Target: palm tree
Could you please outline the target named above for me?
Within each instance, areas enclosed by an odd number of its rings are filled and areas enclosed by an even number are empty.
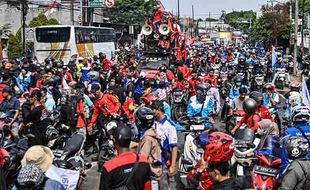
[[[3,37],[7,37],[11,31],[10,28],[11,30],[11,25],[9,24],[5,24],[1,26],[0,27],[0,60],[4,59],[3,58],[3,56],[2,49],[3,51],[2,47],[2,43],[1,40]]]

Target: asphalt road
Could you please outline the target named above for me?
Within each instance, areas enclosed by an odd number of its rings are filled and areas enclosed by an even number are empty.
[[[87,171],[87,175],[86,180],[82,187],[82,190],[97,190],[99,189],[100,177],[100,173],[96,170],[98,169],[97,162],[92,162],[92,167]],[[284,97],[283,95],[290,89],[285,88],[284,90],[278,90],[278,91],[280,95],[280,100],[281,102],[279,106],[279,115],[281,119],[284,115],[284,112],[283,107],[285,104]],[[223,131],[225,129],[221,126],[224,126],[224,123],[222,123],[217,120],[216,121],[215,126],[219,131]],[[86,157],[86,160],[89,161],[91,160],[92,155]]]

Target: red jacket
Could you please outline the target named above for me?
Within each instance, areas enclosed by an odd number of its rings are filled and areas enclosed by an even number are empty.
[[[255,113],[255,114],[248,116],[249,115],[244,115],[242,119],[240,120],[238,124],[237,123],[238,129],[241,125],[246,124],[247,126],[247,128],[249,128],[253,130],[255,133],[259,127],[259,122],[261,119],[259,115]]]
[[[258,110],[257,113],[261,118],[262,119],[268,119],[272,120],[272,116],[270,112],[265,106],[261,105]]]
[[[102,64],[101,65],[103,70],[105,71],[109,71],[111,66],[111,62],[107,59],[103,59]]]
[[[204,83],[205,81],[210,80],[211,81],[211,85],[213,86],[217,86],[217,78],[213,75],[214,76],[210,76],[209,74],[205,76],[203,80]]]
[[[185,80],[181,80],[183,81],[176,81],[173,86],[173,89],[179,89],[184,90],[185,88]]]
[[[4,92],[2,92],[4,88],[8,87],[8,85],[2,83],[1,85],[0,83],[0,104],[3,100],[3,96],[2,93]]]
[[[122,110],[130,121],[133,121],[134,119],[134,115],[132,111],[133,108],[134,110],[135,105],[134,107],[134,102],[132,98],[128,97],[126,97],[126,99],[122,106]]]
[[[94,125],[97,120],[100,113],[101,112],[102,112],[104,116],[115,115],[113,114],[118,114],[119,111],[121,106],[119,101],[118,98],[110,94],[104,94],[102,98],[94,102],[94,108],[92,116],[90,123],[92,125]]]
[[[201,186],[203,190],[210,190],[212,188],[213,184],[213,182],[212,182],[208,172],[206,171],[208,170],[204,170],[201,174],[200,178],[199,176],[199,181]],[[198,180],[196,179],[198,174],[197,175],[197,170],[200,166],[201,164],[201,160],[199,160],[196,165],[197,166],[194,166],[193,170],[187,174],[187,180],[191,181],[192,179],[194,180]],[[201,189],[200,187],[199,189]]]

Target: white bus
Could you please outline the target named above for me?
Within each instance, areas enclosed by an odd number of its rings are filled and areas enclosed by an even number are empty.
[[[76,57],[80,56],[86,58],[92,57],[99,54],[100,51],[106,54],[110,59],[115,50],[115,32],[113,28],[93,27],[78,26],[66,25],[50,25],[48,26],[35,27],[35,34],[34,51],[35,55],[40,63],[44,61],[48,57],[52,57],[57,60],[62,60],[66,65],[71,57]]]

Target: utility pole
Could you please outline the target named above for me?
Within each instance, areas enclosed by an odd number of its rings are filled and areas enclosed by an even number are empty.
[[[180,0],[177,0],[177,7],[178,11],[177,9],[177,15],[178,23],[180,23]]]
[[[302,19],[301,34],[301,45],[302,51],[301,52],[303,57],[304,53],[304,11],[305,13],[304,8],[305,4],[305,0],[302,0]]]
[[[209,12],[209,26],[210,34],[212,32],[211,25],[211,12]]]
[[[297,35],[298,31],[298,0],[295,0],[295,10],[294,27],[294,33],[295,31],[294,36],[294,62],[293,73],[296,77],[297,73],[297,60],[298,52],[297,41],[298,33]]]
[[[26,42],[25,35],[26,25],[26,21],[27,9],[28,7],[26,3],[28,2],[26,1],[21,3],[22,11],[22,41],[23,51],[26,52]]]
[[[74,4],[75,0],[71,0],[71,9],[70,7],[71,11],[71,17],[72,25],[74,25]]]
[[[194,5],[192,5],[192,19],[191,32],[191,37],[193,37],[194,31],[194,25],[195,21],[194,20]]]

